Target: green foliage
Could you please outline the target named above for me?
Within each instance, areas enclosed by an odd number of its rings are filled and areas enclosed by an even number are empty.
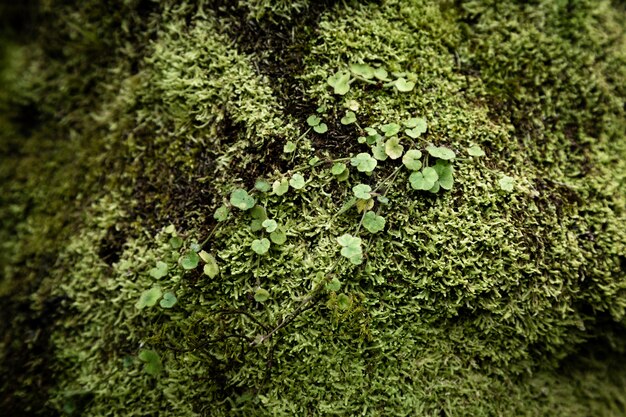
[[[227,221],[230,210],[228,206],[220,206],[215,212],[213,217],[219,222]]]
[[[372,189],[369,185],[363,184],[359,184],[355,186],[354,186],[352,190],[355,197],[360,199],[367,200],[371,198],[371,194]]]
[[[151,307],[156,305],[157,301],[161,298],[162,294],[161,288],[158,286],[154,286],[149,289],[142,292],[138,300],[135,304],[135,308],[141,310],[146,307]]]
[[[255,292],[254,298],[256,302],[263,303],[270,299],[270,293],[266,290],[262,288],[258,288]]]
[[[353,236],[349,234],[345,234],[337,238],[337,242],[339,243],[342,248],[341,251],[341,255],[348,259],[352,264],[356,265],[360,265],[362,262],[362,257],[363,259],[361,244],[361,239]]]
[[[484,151],[477,145],[471,145],[473,146],[467,148],[467,151],[470,156],[477,157],[485,156],[486,155]]]
[[[251,245],[251,249],[256,253],[260,255],[266,255],[269,250],[271,243],[269,242],[271,241],[266,238],[261,238],[263,239],[254,239]]]
[[[436,185],[439,178],[437,172],[434,168],[430,167],[425,167],[422,171],[418,172],[414,172],[410,175],[409,180],[411,187],[416,190],[428,190],[432,189]]]
[[[334,88],[334,93],[340,95],[345,95],[350,89],[350,74],[345,72],[338,72],[327,79],[327,84]]]
[[[377,163],[376,159],[372,158],[370,154],[366,153],[358,153],[355,157],[351,159],[351,165],[356,167],[359,172],[364,172],[368,173],[373,171],[377,167]]]
[[[214,278],[219,275],[219,266],[215,257],[211,254],[205,251],[201,251],[198,253],[199,257],[206,263],[203,267],[203,273],[210,278]]]
[[[291,178],[289,181],[289,185],[296,190],[300,190],[304,188],[306,183],[305,179],[304,178],[301,174],[297,173],[295,173]]]
[[[385,153],[393,160],[400,158],[403,155],[404,147],[400,143],[399,137],[395,136],[387,140],[385,144]]]
[[[385,220],[383,216],[378,215],[372,211],[369,211],[364,214],[362,222],[363,225],[369,232],[374,234],[383,230],[385,226]]]
[[[415,83],[411,81],[406,80],[406,79],[401,77],[394,81],[393,84],[399,92],[409,92],[413,90],[415,86]]]
[[[237,189],[231,192],[230,198],[230,202],[233,206],[238,208],[243,211],[251,209],[256,204],[256,200],[251,196],[250,196],[246,190],[242,189]]]
[[[161,261],[157,261],[156,266],[151,269],[150,269],[149,273],[153,278],[158,279],[165,277],[168,273],[168,267],[167,263]]]
[[[514,178],[511,177],[506,175],[503,175],[498,181],[499,188],[503,191],[507,192],[511,192],[514,190],[515,186],[515,182]]]
[[[356,114],[352,111],[347,111],[345,115],[340,121],[343,125],[348,125],[356,122]]]
[[[270,219],[265,219],[267,220],[263,221],[262,225],[268,233],[274,232],[277,228],[278,227],[278,223],[274,220]]]
[[[438,147],[430,145],[426,149],[431,156],[444,160],[451,160],[455,158],[455,152],[450,149],[442,146]]]
[[[162,298],[159,303],[162,308],[169,309],[173,307],[177,302],[177,298],[173,292],[168,292],[164,293]]]
[[[404,166],[408,169],[412,171],[418,171],[422,166],[420,159],[422,155],[421,151],[413,149],[409,149],[405,154],[402,159]]]
[[[149,349],[142,349],[139,353],[138,357],[144,364],[144,372],[151,376],[156,377],[160,375],[163,369],[161,359],[159,355],[156,351]]]
[[[285,178],[285,179],[278,180],[274,181],[273,186],[272,184],[272,189],[275,195],[280,196],[286,194],[289,188],[289,180]]]
[[[200,259],[199,255],[193,251],[188,251],[179,258],[179,263],[184,270],[190,270],[194,269],[198,266]]]

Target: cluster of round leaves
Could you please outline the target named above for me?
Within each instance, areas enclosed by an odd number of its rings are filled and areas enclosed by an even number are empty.
[[[171,274],[176,275],[197,268],[201,260],[204,261],[203,271],[205,275],[211,278],[215,278],[219,273],[219,266],[214,256],[201,249],[201,245],[195,242],[191,242],[188,249],[184,250],[181,255],[180,250],[183,249],[184,242],[182,238],[176,234],[174,226],[170,225],[164,230],[171,235],[168,244],[172,250],[170,258],[171,263],[161,260],[156,261],[155,265],[148,271],[148,275],[157,281],[161,281]],[[135,305],[137,309],[141,310],[147,307],[153,307],[158,303],[163,309],[171,309],[178,301],[174,291],[163,291],[160,284],[154,284],[152,287],[142,292]]]
[[[332,87],[335,94],[343,96],[349,92],[352,83],[359,81],[371,84],[379,84],[385,87],[392,87],[401,92],[408,92],[413,90],[415,86],[415,82],[417,78],[416,74],[405,72],[394,72],[390,75],[386,69],[380,66],[375,67],[367,64],[358,63],[354,63],[349,66],[349,70],[336,72],[327,78],[327,84]]]

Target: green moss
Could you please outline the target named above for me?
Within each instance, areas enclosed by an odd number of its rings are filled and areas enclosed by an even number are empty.
[[[7,364],[12,353],[24,347],[27,377],[3,386],[3,399],[14,393],[28,400],[28,378],[44,371],[55,375],[44,383],[42,410],[88,415],[475,415],[618,415],[624,412],[625,369],[610,364],[624,362],[626,290],[626,159],[624,11],[607,1],[570,4],[474,1],[462,3],[396,0],[379,3],[338,3],[311,19],[287,23],[307,13],[309,3],[249,1],[227,7],[194,6],[186,3],[120,3],[121,11],[84,1],[78,9],[43,7],[48,29],[32,45],[6,48],[0,94],[2,161],[2,296],[24,300],[33,313],[19,313],[0,348],[3,371],[18,372]],[[348,180],[337,182],[330,168],[370,149],[357,141],[361,127],[398,123],[417,116],[426,119],[427,131],[403,140],[405,150],[441,145],[455,152],[453,189],[435,194],[413,190],[400,160],[379,160],[371,176],[351,166]],[[344,96],[335,94],[326,79],[354,63],[368,63],[410,78],[416,84],[410,92],[356,80]],[[48,300],[60,300],[54,318],[37,326],[46,333],[44,357],[18,336],[20,320],[49,313]],[[374,191],[375,213],[384,217],[384,231],[365,233],[352,190],[359,183]],[[245,189],[261,207],[213,218],[236,189]],[[135,308],[142,293],[156,287],[177,297],[171,308]],[[211,275],[202,274],[203,264],[185,271],[176,262],[196,242],[204,242],[200,258],[212,260]],[[345,233],[361,237],[362,263],[342,259],[337,238]],[[307,184],[276,194],[265,187],[254,189],[257,180],[280,184],[301,175]],[[41,123],[27,130],[16,113],[34,107]],[[240,25],[250,19],[277,32],[261,33],[262,43]],[[140,353],[150,351],[159,359],[159,372],[146,372]],[[318,112],[328,131],[308,131],[307,117]],[[263,238],[272,243],[262,257],[249,248]],[[172,247],[170,222],[176,225],[183,247]],[[464,149],[477,144],[487,154],[472,159]],[[278,228],[269,235],[258,219],[274,219]],[[513,190],[501,190],[502,176],[513,177]],[[357,123],[341,124],[347,110],[355,112]],[[172,267],[165,273],[150,273],[160,261]],[[16,410],[26,410],[26,401],[7,403]],[[282,153],[287,141],[297,144],[291,153]]]

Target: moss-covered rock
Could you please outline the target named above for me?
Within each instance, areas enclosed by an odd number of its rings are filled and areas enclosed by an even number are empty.
[[[222,2],[85,1],[74,4],[49,0],[29,10],[38,32],[3,35],[0,86],[0,243],[0,296],[5,306],[0,345],[1,405],[13,415],[437,415],[456,416],[527,415],[626,416],[626,110],[626,11],[618,1],[555,2],[390,0],[379,2],[238,1]]]

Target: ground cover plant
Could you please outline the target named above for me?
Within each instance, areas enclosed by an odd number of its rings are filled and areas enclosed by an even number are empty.
[[[7,25],[0,42],[0,296],[4,305],[0,344],[0,408],[8,415],[178,416],[409,415],[442,416],[626,416],[626,112],[626,11],[619,1],[556,2],[395,0],[363,2],[308,1],[160,2],[132,0],[28,3],[5,10],[21,24]]]

